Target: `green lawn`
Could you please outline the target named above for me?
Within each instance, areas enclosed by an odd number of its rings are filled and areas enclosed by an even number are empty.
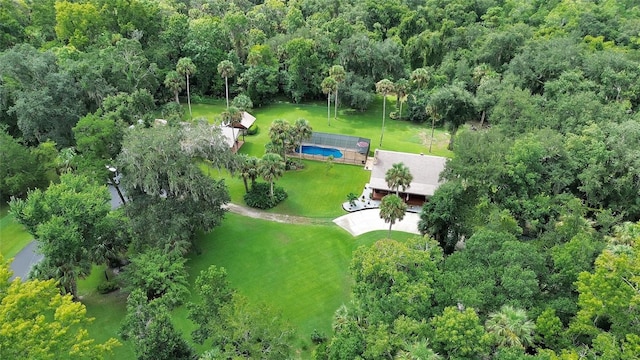
[[[104,295],[100,294],[96,291],[97,286],[106,280],[104,274],[105,266],[94,266],[93,270],[90,276],[78,282],[78,293],[87,309],[87,315],[95,319],[88,329],[90,336],[95,339],[97,343],[102,343],[111,338],[117,338],[123,345],[116,348],[111,359],[135,359],[134,349],[131,343],[123,341],[118,337],[118,332],[121,324],[126,314],[126,294],[119,291]]]
[[[13,257],[29,243],[33,238],[30,234],[26,232],[23,226],[16,222],[12,215],[8,213],[8,205],[3,205],[0,209],[0,253],[6,260]]]
[[[246,141],[240,152],[259,157],[264,154],[264,145],[269,141],[268,134],[269,127],[273,120],[281,118],[293,123],[297,118],[304,118],[309,121],[314,131],[333,133],[371,138],[371,151],[379,147],[382,119],[382,97],[377,97],[370,109],[364,112],[341,108],[336,119],[331,118],[331,127],[327,121],[327,112],[326,103],[321,102],[306,104],[277,103],[254,109],[250,111],[256,118],[256,123],[260,130],[257,135],[245,137]],[[431,131],[429,124],[416,124],[406,121],[393,121],[387,115],[382,149],[396,151],[416,153],[428,153]],[[225,107],[224,99],[219,101],[208,101],[208,104],[192,104],[194,118],[201,117],[213,123]],[[433,150],[433,155],[446,156],[450,157],[452,153],[447,149],[448,141],[448,135],[440,128],[435,131]],[[395,111],[395,97],[389,97],[387,101],[387,112]]]
[[[305,169],[297,171],[289,171],[275,184],[284,188],[289,197],[275,208],[268,210],[270,212],[319,218],[333,218],[346,214],[340,205],[346,201],[346,195],[350,192],[360,195],[364,186],[369,180],[370,172],[365,170],[361,166],[337,164],[328,172],[325,163],[316,161],[304,160]],[[203,167],[214,178],[224,178],[230,192],[232,202],[238,204],[245,204],[244,200],[245,190],[242,179],[238,177],[232,177],[225,171],[220,171]]]
[[[333,312],[342,304],[349,302],[351,280],[348,271],[352,251],[361,245],[369,245],[386,236],[386,231],[377,231],[354,238],[336,225],[315,225],[309,226],[284,224],[248,218],[229,213],[222,225],[210,233],[200,237],[197,243],[201,253],[191,255],[187,264],[192,284],[201,271],[213,264],[226,268],[231,285],[251,301],[265,303],[282,314],[295,329],[297,340],[293,343],[300,348],[311,348],[310,335],[315,328],[330,335]],[[104,278],[103,267],[95,267],[91,277],[80,282],[79,290],[88,309],[89,315],[97,318],[88,332],[98,340],[103,341],[110,337],[117,337],[117,331],[125,313],[125,298],[117,293],[106,295],[96,295],[95,288]],[[187,310],[182,307],[174,311],[174,321],[177,327],[183,331],[188,340],[194,325],[186,318]],[[113,359],[134,357],[131,343],[125,342],[115,351]],[[405,233],[393,232],[393,239],[404,240],[414,235]],[[197,301],[196,297],[192,294],[191,300]],[[308,352],[303,354],[303,359],[308,357]]]

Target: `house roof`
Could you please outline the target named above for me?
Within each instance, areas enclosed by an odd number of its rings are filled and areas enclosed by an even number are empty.
[[[440,173],[444,170],[447,158],[420,154],[415,154],[382,150],[377,149],[375,152],[371,176],[369,184],[372,188],[382,190],[391,191],[385,180],[385,176],[388,169],[395,163],[402,163],[409,168],[410,172],[413,176],[413,180],[408,188],[403,192],[418,195],[432,196],[434,192],[441,183],[439,179]]]
[[[241,121],[236,127],[247,129],[255,122],[256,118],[252,115],[249,113],[243,110],[242,115],[242,119]]]
[[[233,147],[238,136],[239,132],[230,127],[224,126],[220,126],[221,130],[221,132],[225,140],[225,141],[230,148],[234,148]],[[234,136],[235,134],[235,138],[234,140]]]

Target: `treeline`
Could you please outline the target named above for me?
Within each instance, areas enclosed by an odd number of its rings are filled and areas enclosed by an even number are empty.
[[[264,1],[109,1],[2,0],[0,39],[0,123],[10,135],[32,148],[51,140],[58,150],[72,146],[79,154],[76,161],[91,164],[115,157],[121,138],[117,131],[140,120],[149,123],[154,112],[167,119],[180,119],[182,109],[170,100],[185,95],[223,97],[248,96],[256,107],[282,97],[295,102],[320,99],[326,94],[335,95],[344,106],[365,110],[375,98],[376,83],[386,78],[394,84],[384,92],[397,94],[399,107],[391,117],[450,126],[452,134],[466,121],[477,120],[482,125],[504,124],[514,134],[542,127],[573,133],[587,122],[606,123],[635,119],[640,94],[638,78],[639,10],[632,2],[613,1],[576,3],[572,1],[442,1]],[[88,157],[85,137],[98,134],[103,130],[116,140],[106,152]],[[30,186],[42,183],[40,179],[2,180],[1,194],[24,194],[23,180]],[[57,164],[50,164],[39,173],[51,173]],[[188,73],[178,62],[189,59]],[[335,64],[342,67],[340,72],[329,71]],[[10,175],[19,170],[8,169]]]

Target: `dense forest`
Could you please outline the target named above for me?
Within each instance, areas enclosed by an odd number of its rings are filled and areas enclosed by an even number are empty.
[[[195,289],[207,302],[189,305],[189,319],[198,325],[192,340],[211,349],[199,355],[172,325],[168,311],[183,304],[187,283],[184,266],[196,232],[211,230],[224,220],[220,206],[230,200],[224,182],[205,177],[198,165],[203,160],[218,168],[237,169],[239,160],[218,142],[203,140],[221,136],[208,128],[170,126],[127,132],[128,127],[147,127],[158,116],[175,125],[186,115],[179,96],[197,102],[212,98],[237,98],[259,108],[277,100],[300,102],[323,100],[332,92],[340,106],[365,111],[381,92],[398,98],[392,118],[449,129],[453,154],[442,176],[444,183],[424,206],[419,227],[424,236],[407,242],[384,240],[355,252],[350,269],[353,278],[352,301],[335,311],[332,334],[313,334],[315,359],[640,359],[640,45],[640,7],[635,0],[227,0],[0,0],[0,196],[29,232],[38,236],[47,259],[33,271],[34,285],[6,284],[4,267],[0,267],[2,312],[11,315],[9,305],[21,292],[56,300],[31,305],[45,314],[40,323],[83,322],[74,301],[57,295],[53,281],[75,299],[77,278],[85,276],[93,264],[110,264],[128,258],[126,287],[130,292],[122,338],[134,342],[139,359],[248,358],[281,359],[295,357],[295,345],[287,342],[291,330],[229,289],[224,270],[213,267],[199,276]],[[131,200],[122,211],[110,211],[106,189],[90,179],[110,179],[112,163],[124,174],[122,185]],[[0,353],[15,359],[33,350],[34,333],[13,333],[0,326]],[[72,356],[92,358],[113,347],[117,340],[98,345],[81,335]],[[60,333],[51,332],[52,351],[66,351]],[[53,316],[57,306],[70,316]]]

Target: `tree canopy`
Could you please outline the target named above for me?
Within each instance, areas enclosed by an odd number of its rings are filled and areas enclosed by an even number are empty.
[[[313,350],[316,358],[371,359],[400,357],[589,358],[632,358],[640,352],[637,334],[637,224],[640,219],[640,71],[640,15],[635,1],[411,0],[395,1],[315,0],[284,1],[0,0],[0,198],[15,198],[11,209],[38,240],[47,259],[33,272],[40,279],[56,278],[65,290],[75,294],[75,280],[88,272],[91,265],[129,257],[137,274],[130,307],[154,330],[146,334],[143,322],[133,322],[129,334],[149,358],[193,357],[195,353],[171,326],[167,305],[158,300],[172,291],[155,284],[169,278],[184,286],[181,265],[198,231],[209,231],[221,223],[229,194],[223,181],[203,172],[204,165],[228,169],[244,178],[247,192],[259,175],[272,184],[294,160],[285,156],[308,135],[307,125],[274,124],[268,153],[263,160],[234,158],[217,128],[191,121],[191,126],[177,126],[184,114],[180,97],[185,90],[191,115],[191,101],[212,97],[228,101],[227,122],[235,123],[239,111],[276,101],[305,102],[327,101],[327,122],[340,113],[382,108],[381,145],[387,119],[410,121],[433,134],[436,126],[450,133],[452,154],[441,177],[441,184],[421,210],[419,230],[431,240],[378,244],[354,253],[354,302],[336,310],[332,335]],[[234,333],[206,353],[209,358],[241,356],[266,357],[262,340],[289,334],[266,326],[244,338]],[[237,331],[248,328],[257,307],[235,298],[221,316]],[[89,180],[120,182],[128,201],[121,212],[109,212],[107,190]],[[273,342],[277,357],[291,356],[285,340]],[[392,227],[403,203],[390,195],[397,206],[385,214]],[[389,183],[400,192],[407,183],[396,176]],[[156,116],[168,120],[168,127],[150,127]],[[111,178],[105,164],[118,169],[118,180]],[[70,357],[65,349],[55,355]]]

